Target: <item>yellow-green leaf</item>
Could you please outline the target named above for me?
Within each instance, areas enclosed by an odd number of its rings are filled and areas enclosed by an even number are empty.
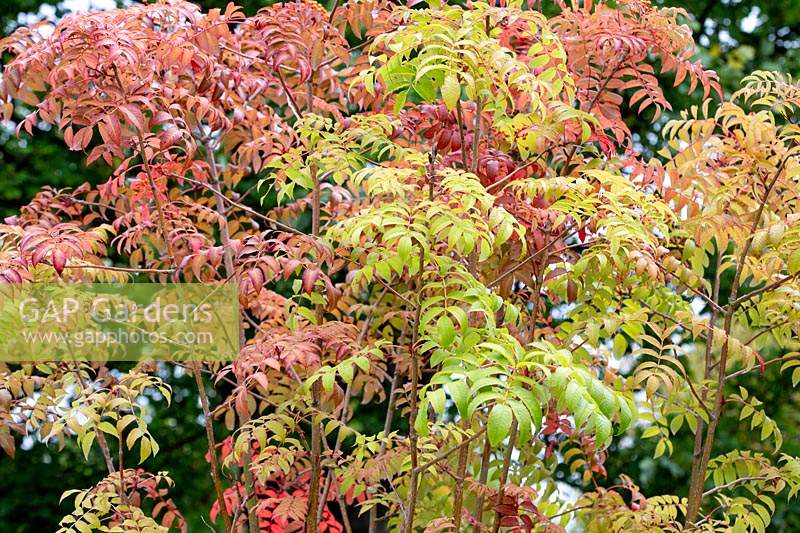
[[[441,88],[442,97],[447,108],[451,110],[455,108],[460,97],[461,87],[455,74],[448,74],[445,78]]]

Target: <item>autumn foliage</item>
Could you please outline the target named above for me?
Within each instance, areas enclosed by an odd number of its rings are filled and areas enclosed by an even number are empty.
[[[765,531],[779,495],[793,497],[800,488],[800,459],[781,454],[781,430],[736,378],[752,372],[787,371],[800,381],[796,348],[800,321],[800,233],[797,198],[800,86],[776,73],[757,72],[726,100],[714,75],[696,60],[686,12],[640,0],[556,0],[558,15],[547,19],[534,2],[399,5],[381,0],[337,1],[330,11],[310,0],[272,5],[249,17],[234,6],[205,13],[186,1],[164,0],[112,11],[70,14],[56,25],[21,28],[1,42],[8,56],[0,88],[6,121],[16,107],[27,111],[17,133],[28,136],[47,124],[60,132],[68,149],[86,152],[86,163],[110,166],[108,180],[69,190],[45,189],[0,227],[0,277],[4,283],[114,281],[238,283],[241,309],[240,354],[231,364],[188,364],[205,417],[209,471],[218,503],[201,512],[224,531],[353,531],[351,520],[362,513],[370,533],[380,526],[392,531],[563,531],[570,522],[590,531]],[[169,476],[145,470],[159,444],[135,398],[155,388],[168,403],[170,388],[151,361],[124,372],[101,363],[0,364],[0,446],[12,457],[24,434],[55,446],[75,438],[85,454],[102,453],[109,476],[73,493],[74,509],[61,520],[61,531],[163,531],[187,526],[168,494]],[[669,454],[677,431],[695,434],[695,454],[689,495],[642,494],[629,476],[596,490],[611,444],[626,435],[657,439],[656,454]],[[714,446],[716,426],[722,416],[747,419],[770,447],[729,451]],[[649,161],[638,153],[627,122],[634,115],[661,122],[669,111],[662,151]],[[696,95],[699,106],[678,114],[663,94],[665,81]],[[556,472],[568,469],[587,486],[576,503],[561,493]],[[386,422],[374,431],[352,423],[364,405],[383,409]],[[769,343],[788,352],[766,362],[758,351]]]

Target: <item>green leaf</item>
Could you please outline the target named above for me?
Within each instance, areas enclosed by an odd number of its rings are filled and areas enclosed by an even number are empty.
[[[460,97],[461,92],[461,88],[456,75],[452,74],[448,74],[445,78],[441,88],[442,97],[446,106],[450,110],[454,109]]]
[[[469,397],[469,387],[463,379],[458,381],[454,381],[446,385],[448,391],[461,417],[467,420],[471,418],[472,413],[468,413]]]
[[[417,433],[421,436],[426,436],[429,434],[428,427],[428,407],[429,403],[427,399],[420,402],[418,410],[416,419],[414,422],[414,427]]]
[[[524,443],[522,442],[527,442],[531,435],[532,431],[532,422],[529,411],[521,401],[509,400],[509,405],[513,412],[514,416],[518,423],[518,438],[517,442]]]
[[[497,404],[493,408],[488,418],[487,425],[487,433],[491,446],[498,446],[509,434],[513,418],[512,410],[507,405],[501,404]]]
[[[671,431],[673,435],[677,434],[683,424],[684,420],[684,415],[678,415],[673,418],[670,422],[669,426]]]
[[[130,431],[126,439],[126,444],[128,449],[132,449],[137,439],[138,439],[144,434],[145,430],[141,427],[137,427]]]
[[[147,438],[143,438],[139,441],[140,447],[140,464],[146,460],[150,456],[152,451],[151,448],[151,441]]]
[[[444,389],[439,388],[428,393],[428,398],[435,412],[440,415],[444,413],[446,401],[446,397]]]
[[[620,399],[619,404],[619,413],[618,430],[618,434],[625,432],[630,426],[634,419],[635,415],[628,402],[623,399]]]
[[[375,72],[369,72],[364,78],[364,83],[365,89],[367,93],[374,97],[375,95],[374,85],[375,83]]]
[[[350,384],[353,380],[354,372],[353,366],[350,362],[346,362],[339,365],[338,368],[338,372],[342,379],[346,384]]]
[[[369,358],[364,356],[360,356],[356,358],[355,357],[354,362],[363,372],[368,373],[369,371],[370,363]]]
[[[406,102],[408,95],[408,91],[403,91],[398,93],[397,93],[395,102],[393,110],[397,114],[404,106]]]
[[[591,128],[589,124],[585,122],[581,122],[582,133],[581,138],[581,142],[584,143],[588,140],[591,135]]]
[[[420,78],[414,83],[413,88],[414,92],[424,101],[434,101],[436,98],[436,93],[439,83],[435,80],[440,73],[438,71],[428,72],[428,73]]]
[[[98,424],[98,428],[102,431],[115,437],[118,437],[118,433],[115,426],[107,421],[103,421]]]
[[[654,458],[657,458],[662,456],[666,450],[666,441],[662,439],[657,443],[654,454]]]
[[[627,349],[627,342],[623,334],[618,334],[614,337],[613,344],[613,348],[614,354],[618,357],[624,356]]]
[[[796,249],[790,256],[788,260],[788,271],[790,275],[797,274],[800,270],[800,249]]]
[[[397,250],[398,254],[403,261],[406,265],[409,261],[412,248],[412,242],[410,237],[406,235],[399,240]]]
[[[650,438],[661,434],[661,430],[659,426],[654,425],[645,429],[642,433],[642,438]]]
[[[597,414],[595,418],[595,426],[596,440],[599,447],[604,447],[611,443],[612,426],[610,420],[604,416]]]
[[[331,369],[326,369],[326,371],[322,377],[322,381],[323,389],[327,392],[332,392],[335,381],[335,373],[329,370]]]
[[[82,450],[85,458],[88,460],[88,456],[91,449],[92,444],[95,438],[95,433],[92,431],[87,431],[81,439],[80,444]]]
[[[446,315],[442,315],[437,322],[437,327],[436,327],[440,345],[444,348],[450,347],[455,337],[455,331],[453,321]]]
[[[592,379],[590,382],[588,387],[589,393],[604,415],[609,418],[613,417],[616,411],[617,403],[612,393],[600,382],[598,380]]]

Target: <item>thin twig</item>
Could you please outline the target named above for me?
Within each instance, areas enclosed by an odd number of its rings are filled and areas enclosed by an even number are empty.
[[[734,301],[729,303],[730,306],[738,306],[765,292],[768,292],[773,290],[796,278],[798,274],[792,274],[784,277],[772,283],[766,285],[758,289],[756,289],[741,296]]]
[[[559,240],[569,237],[576,224],[571,224],[563,231],[544,246],[531,254],[516,265],[510,268],[488,284],[487,287],[492,288],[498,284],[507,277],[517,271],[526,264],[538,258],[542,255],[548,252],[548,250],[553,244]]]
[[[774,358],[764,362],[764,366],[770,365],[776,363],[792,360],[800,359],[800,354],[790,354],[780,357]],[[754,369],[752,368],[743,368],[726,376],[726,381],[734,378],[748,373]]]
[[[478,483],[485,486],[488,479],[488,473],[491,454],[491,444],[487,434],[484,440],[484,445],[481,458],[481,464]],[[483,532],[482,521],[484,496],[482,492],[479,492],[476,498],[475,509],[475,523],[473,533],[479,533]]]
[[[113,271],[131,273],[145,273],[168,274],[174,273],[176,269],[137,268],[131,267],[120,267],[103,265],[85,264],[74,264],[72,265],[65,265],[64,269],[91,269]]]
[[[496,508],[495,519],[492,531],[498,533],[500,526],[502,515],[499,509],[503,502],[505,485],[508,479],[508,475],[511,463],[511,459],[514,447],[516,442],[518,425],[515,417],[512,422],[508,445],[504,458],[503,465],[501,470],[496,501]]]
[[[418,464],[418,437],[415,424],[418,410],[419,363],[417,354],[419,335],[419,331],[422,309],[422,301],[418,301],[416,308],[415,317],[412,326],[412,337],[409,351],[411,356],[410,361],[411,386],[410,395],[410,413],[409,417],[410,423],[409,435],[411,468],[411,475],[408,502],[402,529],[403,533],[411,533],[413,529],[418,489],[418,479],[419,475]],[[422,280],[424,269],[424,262],[425,252],[421,245],[418,250],[420,254],[416,286],[418,294],[422,294]]]
[[[396,368],[391,382],[389,395],[387,401],[387,406],[381,443],[379,455],[383,455],[386,451],[387,447],[387,437],[391,429],[394,412],[395,398],[399,383],[400,373]],[[377,510],[375,506],[370,509],[368,533],[375,533],[377,525]]]
[[[288,87],[279,68],[275,69],[280,83],[287,97],[287,103],[294,116],[299,119],[302,115],[296,102],[293,97],[292,93]]]
[[[746,476],[712,488],[704,492],[703,493],[703,497],[707,497],[737,485],[743,483],[750,481],[763,481],[771,478],[768,476]]]
[[[465,440],[459,445],[444,451],[439,452],[434,458],[419,466],[417,468],[418,473],[421,473],[440,462],[446,459],[461,448],[463,444],[469,444],[478,438],[486,432],[486,427],[483,427],[477,432]]]

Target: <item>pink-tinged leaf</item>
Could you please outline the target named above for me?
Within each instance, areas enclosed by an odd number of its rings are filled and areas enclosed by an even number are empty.
[[[235,397],[235,407],[237,412],[242,416],[248,417],[250,414],[248,407],[248,395],[246,389],[240,388]]]
[[[145,119],[140,109],[136,106],[132,104],[126,104],[119,107],[119,111],[123,114],[126,120],[134,129],[140,133],[143,133],[145,128]]]
[[[67,256],[63,249],[58,247],[53,250],[52,255],[52,266],[60,276],[65,267],[67,260]]]
[[[309,293],[313,292],[314,287],[316,282],[320,275],[320,271],[316,269],[308,269],[303,272],[302,279],[302,287],[304,292]]]

